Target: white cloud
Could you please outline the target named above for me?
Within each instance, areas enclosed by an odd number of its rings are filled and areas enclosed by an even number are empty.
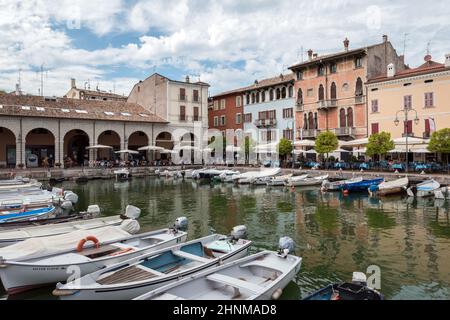
[[[444,1],[431,5],[418,1],[376,1],[366,5],[356,0],[331,1],[259,0],[240,1],[234,0],[180,0],[137,0],[133,2],[117,0],[66,0],[60,1],[40,0],[16,1],[0,0],[0,87],[13,90],[18,69],[29,70],[31,76],[23,78],[24,88],[28,79],[32,83],[34,71],[43,63],[50,69],[47,92],[60,95],[67,91],[70,77],[75,77],[81,81],[93,79],[111,87],[114,79],[118,90],[127,92],[134,77],[109,79],[111,74],[108,70],[114,67],[129,68],[140,74],[152,71],[153,66],[179,70],[179,80],[186,74],[200,74],[203,81],[210,81],[214,93],[251,83],[257,78],[275,76],[300,59],[301,47],[304,53],[310,48],[321,54],[342,50],[344,37],[350,38],[350,47],[358,47],[380,42],[382,34],[387,33],[400,54],[403,50],[404,32],[409,33],[405,60],[414,66],[419,66],[426,51],[427,42],[431,42],[431,50],[435,60],[442,61],[445,53],[449,52],[447,31],[450,24],[448,18],[450,10]],[[66,26],[77,27],[77,22],[87,36],[86,29],[99,37],[130,32],[138,32],[142,34],[137,42],[131,41],[125,45],[94,50],[76,46],[67,31]],[[36,87],[34,83],[28,85],[34,94]]]

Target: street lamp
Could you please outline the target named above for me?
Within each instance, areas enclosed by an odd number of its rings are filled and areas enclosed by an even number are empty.
[[[418,118],[418,114],[416,110],[411,108],[405,108],[401,110],[399,110],[396,114],[396,118],[394,122],[395,126],[399,126],[400,122],[398,115],[403,112],[405,118],[404,123],[407,124],[409,120],[409,112],[414,112],[416,116],[414,120],[414,122],[417,126],[421,120]],[[410,133],[406,132],[406,156],[405,160],[406,164],[405,168],[405,172],[408,173],[408,155],[409,157],[408,142],[409,134]]]

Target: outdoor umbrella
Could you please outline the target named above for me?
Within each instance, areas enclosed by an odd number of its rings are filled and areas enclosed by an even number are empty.
[[[367,145],[369,141],[368,138],[363,139],[356,140],[345,142],[341,142],[340,146],[342,147],[346,147],[359,146]]]
[[[425,154],[428,153],[433,153],[428,150],[429,149],[423,148],[418,148],[420,149],[410,150],[412,153],[420,154],[425,153]]]
[[[91,150],[100,149],[113,149],[113,147],[104,145],[95,145],[91,146],[85,148]]]
[[[315,141],[311,140],[302,140],[294,142],[294,146],[298,146],[302,147],[302,146],[306,147],[315,146]]]
[[[345,153],[349,153],[350,151],[342,149],[338,149],[333,152]]]
[[[311,150],[304,152],[307,154],[319,154],[313,149]]]
[[[365,148],[361,148],[363,149],[358,149],[353,151],[353,153],[366,153],[367,151],[367,149]]]
[[[421,138],[408,137],[408,139],[405,137],[401,138],[398,138],[393,140],[393,141],[396,146],[399,145],[407,145],[405,144],[412,145],[417,145],[426,144],[427,142],[427,141]]]
[[[139,152],[134,150],[119,150],[121,151],[117,151],[114,153],[119,154],[139,154]]]
[[[151,145],[143,147],[142,147],[137,150],[142,151],[159,151],[164,150],[164,148],[156,146],[149,146]]]

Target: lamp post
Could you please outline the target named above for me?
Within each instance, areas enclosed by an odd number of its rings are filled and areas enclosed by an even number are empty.
[[[414,120],[414,124],[418,125],[420,120],[419,120],[417,111],[415,109],[411,108],[407,108],[405,107],[404,109],[400,110],[396,113],[396,118],[394,122],[396,126],[399,126],[400,122],[398,115],[403,112],[405,119],[403,123],[407,125],[409,118],[408,116],[410,112],[414,112],[416,116]],[[408,173],[408,155],[409,157],[408,143],[409,133],[407,132],[405,133],[406,139],[406,156],[405,161],[406,163],[405,172]]]

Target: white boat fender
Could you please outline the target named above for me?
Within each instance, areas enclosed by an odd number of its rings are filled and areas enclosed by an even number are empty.
[[[247,227],[244,225],[239,225],[241,226],[237,226],[233,227],[233,228],[230,235],[233,240],[245,239],[247,236]]]
[[[138,208],[134,206],[130,205],[129,205],[126,207],[125,216],[130,219],[135,220],[139,218],[141,213],[141,209]]]
[[[140,225],[138,221],[133,219],[128,219],[121,222],[120,228],[129,233],[133,235],[138,233],[140,230]]]
[[[99,206],[97,205],[91,205],[87,208],[86,212],[94,217],[98,216],[100,214],[101,210]]]
[[[274,300],[278,300],[281,296],[283,292],[284,291],[280,288],[278,288],[278,289],[273,292],[275,293],[273,293],[271,298]]]
[[[364,273],[360,272],[354,272],[353,275],[352,279],[352,283],[353,283],[358,285],[367,286],[367,277]]]
[[[279,254],[284,258],[286,258],[289,253],[294,253],[295,248],[295,244],[293,239],[289,237],[286,236],[279,239]]]
[[[75,205],[78,201],[78,195],[74,193],[71,191],[66,191],[68,192],[64,192],[64,199],[70,201]]]
[[[179,217],[175,220],[174,227],[177,230],[186,230],[188,226],[188,219],[185,217]]]

